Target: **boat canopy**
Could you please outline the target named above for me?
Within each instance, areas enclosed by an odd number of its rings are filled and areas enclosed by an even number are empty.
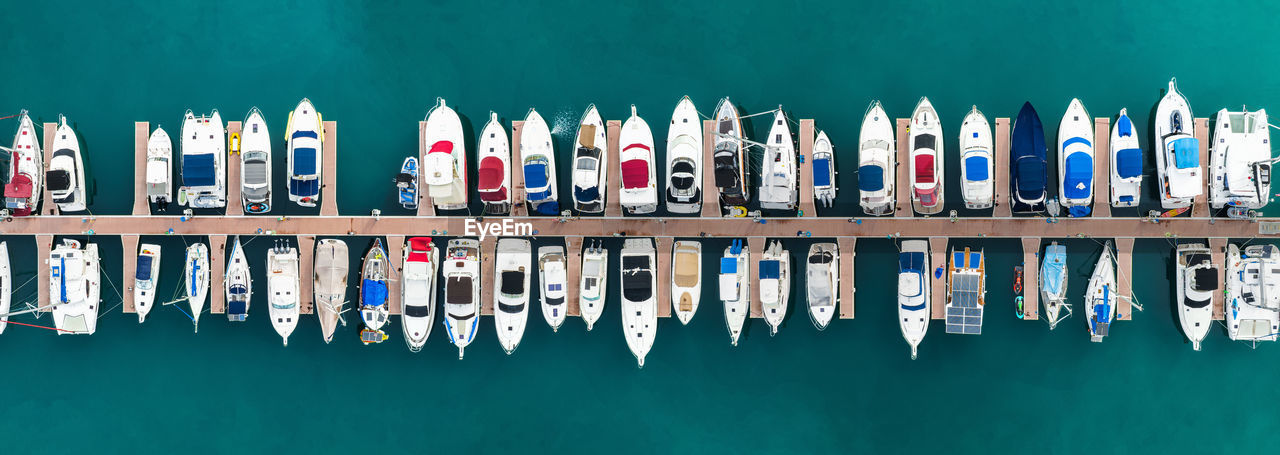
[[[670,186],[680,190],[684,190],[692,188],[695,183],[695,167],[693,162],[685,157],[673,160],[671,167]]]
[[[445,140],[434,142],[428,152],[428,154],[437,153],[451,153],[453,149],[453,142]]]
[[[265,155],[260,152],[252,152],[245,155],[243,166],[244,180],[245,184],[252,185],[260,185],[269,183],[269,169],[265,160]]]
[[[500,275],[500,293],[507,295],[520,295],[524,293],[525,272],[520,271],[509,270],[503,271]]]
[[[738,273],[737,268],[738,263],[738,259],[733,257],[722,257],[720,261],[720,269],[719,273],[724,274],[734,274]]]
[[[935,183],[934,174],[934,156],[931,154],[922,154],[916,156],[914,160],[915,168],[915,183],[922,184],[928,184]]]
[[[915,144],[914,150],[927,149],[936,150],[936,136],[929,134],[921,134],[915,138],[914,146]]]
[[[549,198],[552,190],[548,188],[542,191],[537,190],[548,186],[548,169],[546,160],[541,158],[536,158],[528,161],[523,165],[523,173],[527,190],[533,190],[528,193],[528,199],[531,201],[538,201]]]
[[[984,181],[989,178],[988,167],[990,161],[987,155],[980,155],[969,156],[964,159],[964,163],[967,181]]]
[[[369,279],[363,279],[361,286],[361,300],[360,302],[362,306],[379,306],[386,303],[387,295],[387,288],[385,282],[377,281]]]
[[[780,261],[776,260],[764,260],[759,263],[759,279],[780,279]]]
[[[699,266],[698,262],[699,256],[693,253],[677,253],[674,258],[673,277],[674,284],[679,287],[692,287],[698,285],[698,278]]]
[[[1123,137],[1128,137],[1133,135],[1133,125],[1131,119],[1126,115],[1121,115],[1117,121],[1117,130],[1118,136]]]
[[[478,174],[479,179],[478,188],[481,191],[494,191],[500,189],[504,181],[503,170],[503,163],[500,157],[489,156],[481,159]]]
[[[714,176],[716,186],[722,188],[737,188],[739,176],[737,162],[731,151],[727,153],[719,153],[713,158],[714,164]]]
[[[885,188],[884,175],[884,168],[877,164],[867,164],[859,167],[858,174],[859,191],[866,192],[880,191]]]
[[[574,186],[574,197],[576,201],[587,203],[596,201],[600,199],[600,194],[598,186],[593,186],[585,188]]]
[[[406,261],[413,262],[428,262],[430,259],[429,253],[431,250],[430,237],[414,237],[409,239],[410,250]]]
[[[831,161],[828,156],[813,159],[813,172],[814,186],[823,187],[830,186],[832,185],[831,176]]]
[[[315,196],[319,194],[319,181],[315,179],[291,179],[289,183],[289,188],[292,195],[307,197]]]
[[[1142,172],[1142,157],[1141,150],[1137,148],[1129,148],[1117,151],[1116,156],[1116,168],[1118,175],[1122,178],[1133,178],[1141,176]]]
[[[137,268],[134,279],[142,281],[151,280],[152,270],[152,264],[155,257],[149,256],[138,256],[137,263]]]
[[[228,302],[228,313],[234,315],[242,315],[247,314],[247,301],[239,300],[235,300]],[[244,292],[243,286],[238,286],[232,288],[232,292],[235,293],[237,287],[240,288],[240,292]]]
[[[621,163],[623,189],[631,189],[644,188],[649,185],[649,168],[648,161],[641,159],[631,159]]]
[[[55,169],[47,172],[46,175],[46,184],[49,191],[64,191],[70,189],[72,181],[70,172],[62,169]]]
[[[472,278],[469,276],[450,276],[446,281],[446,304],[472,304]]]
[[[1065,197],[1069,199],[1083,199],[1090,196],[1093,182],[1093,159],[1089,154],[1082,152],[1075,152],[1066,157],[1065,164],[1063,188],[1065,193]]]
[[[308,147],[300,147],[294,149],[293,159],[291,163],[293,168],[292,173],[295,175],[300,175],[307,176],[316,174],[316,149]]]
[[[1182,137],[1168,141],[1168,148],[1171,150],[1174,157],[1174,164],[1177,169],[1189,169],[1199,166],[1199,147],[1198,140],[1192,137]]]
[[[1045,294],[1053,296],[1061,297],[1065,291],[1062,286],[1065,275],[1065,247],[1061,245],[1050,245],[1046,249],[1041,272],[1041,289]]]
[[[1018,159],[1016,163],[1016,179],[1019,197],[1029,200],[1040,198],[1043,194],[1045,187],[1046,173],[1046,169],[1044,160],[1035,156],[1025,156]]]
[[[196,154],[192,155],[184,155],[182,162],[182,177],[184,185],[190,187],[197,187],[212,186],[216,184],[215,171],[216,166],[215,161],[215,156],[212,154]]]

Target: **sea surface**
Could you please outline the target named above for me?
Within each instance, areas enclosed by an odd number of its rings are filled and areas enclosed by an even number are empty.
[[[117,237],[97,236],[108,278],[98,332],[92,337],[56,336],[48,330],[12,325],[0,337],[6,395],[0,407],[3,453],[1105,453],[1260,453],[1280,447],[1280,357],[1275,346],[1232,343],[1217,326],[1197,353],[1185,342],[1172,309],[1172,239],[1138,240],[1131,280],[1142,311],[1115,326],[1105,343],[1089,343],[1082,316],[1069,318],[1056,329],[1014,317],[1010,277],[1021,256],[1017,239],[952,239],[950,246],[984,248],[988,255],[987,306],[982,336],[948,335],[934,322],[914,362],[897,326],[894,296],[896,242],[880,238],[858,239],[856,263],[856,317],[817,332],[802,309],[803,281],[793,283],[792,313],[777,337],[755,319],[738,347],[730,347],[715,289],[706,285],[699,313],[688,326],[664,318],[645,367],[640,370],[623,342],[616,285],[595,331],[574,317],[553,334],[534,307],[524,339],[514,356],[502,353],[488,317],[463,361],[438,327],[422,353],[408,353],[395,320],[387,343],[365,347],[358,342],[356,315],[327,346],[314,317],[306,317],[283,348],[258,297],[248,322],[234,324],[205,313],[197,335],[179,304],[156,309],[143,325],[119,309],[121,247]],[[566,164],[578,116],[593,102],[607,119],[625,120],[632,103],[653,128],[661,160],[667,120],[680,97],[688,94],[705,116],[726,95],[746,114],[783,107],[791,119],[814,118],[838,150],[840,198],[821,215],[857,216],[856,131],[869,101],[880,99],[893,117],[906,117],[921,96],[929,96],[944,122],[949,209],[959,205],[957,134],[962,116],[975,105],[989,117],[1014,117],[1024,100],[1037,106],[1050,144],[1070,99],[1080,97],[1093,117],[1113,116],[1126,106],[1149,148],[1151,115],[1171,76],[1201,118],[1221,109],[1280,107],[1280,35],[1273,26],[1280,4],[1265,2],[960,2],[924,0],[912,2],[381,2],[316,1],[10,2],[0,16],[5,71],[0,78],[0,117],[28,108],[38,123],[66,115],[82,139],[95,214],[126,214],[131,207],[133,121],[146,121],[176,134],[184,111],[220,111],[225,120],[239,120],[254,105],[264,113],[281,152],[287,114],[304,96],[339,127],[339,207],[343,214],[399,214],[391,179],[403,158],[416,153],[416,123],[441,96],[463,116],[470,148],[491,110],[508,126],[535,107],[551,124],[561,162]],[[13,257],[16,307],[35,298],[35,239],[7,235]],[[1077,306],[1104,239],[1059,239],[1069,248],[1070,295]],[[164,246],[161,298],[178,294],[182,248],[197,237],[145,237]],[[270,237],[244,237],[260,290]],[[814,238],[784,240],[797,263]],[[1154,160],[1148,153],[1146,199],[1154,202]],[[372,239],[351,237],[353,265]],[[769,116],[752,117],[757,139],[768,129]],[[276,189],[283,196],[284,159],[276,159]],[[13,321],[50,326],[50,318],[23,315]],[[278,214],[312,214],[280,200]],[[703,251],[720,252],[727,240],[707,240]],[[561,164],[561,195],[567,194],[567,166]],[[711,278],[715,263],[706,257],[703,277]]]

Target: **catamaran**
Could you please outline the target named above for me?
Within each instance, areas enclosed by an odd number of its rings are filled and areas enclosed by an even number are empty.
[[[451,343],[459,348],[459,360],[463,358],[465,348],[475,339],[480,319],[480,265],[481,259],[478,240],[472,239],[454,239],[449,241],[442,273],[445,283],[444,322]]]
[[[10,312],[12,293],[13,289],[10,260],[8,251],[7,242],[0,241],[0,313],[5,316],[0,316],[0,334],[2,334],[7,326],[9,317],[7,314]]]
[[[65,116],[59,115],[58,126],[52,142],[49,147],[52,151],[46,174],[46,184],[54,202],[62,212],[82,211],[87,208],[84,164],[77,135],[67,122]]]
[[[716,127],[713,154],[713,171],[715,183],[720,194],[720,204],[726,208],[744,206],[749,200],[749,193],[746,189],[748,178],[749,163],[743,135],[741,120],[737,110],[727,96],[720,101],[715,110]]]
[[[1236,244],[1229,244],[1227,250],[1225,302],[1226,302],[1225,321],[1230,339],[1250,342],[1255,346],[1258,341],[1275,341],[1280,333],[1280,248],[1269,244],[1250,245],[1241,250]]]
[[[1085,307],[1088,318],[1087,322],[1092,342],[1101,342],[1109,333],[1110,325],[1116,317],[1117,287],[1116,271],[1111,249],[1111,244],[1109,240],[1104,246],[1102,253],[1097,262],[1088,284],[1087,291],[1085,295]]]
[[[184,282],[185,297],[191,310],[190,316],[193,323],[193,330],[198,333],[198,324],[207,300],[210,289],[210,259],[208,246],[200,241],[187,247],[184,263]]]
[[[155,298],[159,276],[159,269],[161,254],[161,246],[156,244],[143,243],[139,247],[139,252],[137,258],[133,287],[134,295],[135,310],[138,316],[138,322],[143,323],[147,315],[153,306]],[[7,249],[5,261],[0,266],[7,266]],[[0,308],[0,313],[7,312]]]
[[[323,166],[321,149],[325,139],[322,118],[308,99],[304,98],[289,115],[286,138],[287,143],[289,174],[289,199],[304,207],[315,207],[319,200]]]
[[[1194,123],[1191,109],[1185,97],[1176,89],[1176,78],[1169,81],[1167,91],[1157,106],[1156,115],[1154,119],[1155,127],[1157,173],[1161,206],[1165,209],[1174,209],[1190,206],[1194,197],[1201,195],[1203,183],[1199,160],[1199,141],[1195,138]]]
[[[564,247],[558,246],[543,246],[538,249],[538,254],[540,293],[541,310],[544,318],[555,333],[564,322],[567,311],[566,301],[567,293],[567,262]]]
[[[439,253],[430,237],[411,237],[403,248],[401,295],[403,309],[401,317],[403,332],[406,344],[411,352],[418,352],[422,349],[430,334],[434,323],[438,282],[436,277],[439,264]]]
[[[658,194],[654,152],[653,135],[647,123],[636,114],[636,107],[631,105],[632,114],[622,125],[619,138],[622,149],[619,158],[621,170],[621,190],[619,194],[619,204],[631,214],[649,214],[657,210]]]
[[[589,332],[595,323],[603,313],[605,302],[607,279],[608,252],[598,242],[594,245],[588,246],[583,250],[582,259],[579,306],[581,315]]]
[[[574,209],[586,213],[599,213],[604,211],[607,177],[605,149],[607,142],[605,125],[594,104],[588,106],[579,123],[574,155],[574,164],[572,177]]]
[[[942,135],[942,128],[937,114],[926,96],[920,100],[913,112],[909,127],[910,173],[910,180],[912,187],[911,197],[913,208],[917,213],[924,215],[936,214],[942,212],[945,186],[944,181],[944,143],[940,139]]]
[[[969,247],[959,252],[953,248],[950,255],[951,259],[947,274],[947,301],[945,305],[946,323],[946,333],[957,334],[981,334],[983,314],[985,305],[985,256],[983,250],[972,251]]]
[[[670,298],[673,312],[683,325],[687,325],[696,313],[700,300],[701,278],[701,259],[702,247],[700,242],[683,240],[674,242],[673,248],[672,273]]]
[[[494,306],[494,318],[498,341],[508,356],[515,351],[521,342],[527,324],[530,295],[531,269],[531,242],[523,239],[504,238],[497,242],[495,259]]]
[[[19,124],[14,138],[12,148],[9,153],[10,170],[6,173],[7,179],[4,187],[5,207],[11,216],[19,217],[37,214],[42,189],[44,161],[39,136],[26,110],[21,110]]]
[[[990,124],[987,119],[974,105],[964,119],[960,131],[959,145],[961,152],[961,182],[962,198],[967,209],[985,209],[992,208],[994,204],[995,176],[993,161],[993,142]]]
[[[224,289],[226,305],[226,312],[228,320],[234,322],[241,322],[247,319],[252,293],[252,284],[249,265],[238,236],[236,236],[233,243],[230,259],[227,264],[226,275],[224,282]]]
[[[83,246],[78,240],[64,239],[62,244],[55,246],[51,252],[47,264],[50,268],[49,294],[54,302],[52,306],[52,314],[58,334],[94,334],[99,311],[101,282],[100,263],[97,245],[91,243]]]
[[[1047,198],[1046,184],[1047,178],[1047,151],[1042,124],[1034,108],[1029,102],[1025,102],[1013,124],[1010,137],[1010,164],[1012,205],[1011,209],[1013,213],[1033,213],[1046,211]]]
[[[807,259],[806,280],[808,311],[812,322],[818,330],[823,330],[827,327],[837,311],[839,282],[840,278],[838,245],[834,243],[816,243],[810,246]]]
[[[359,303],[361,320],[364,326],[360,332],[360,341],[366,345],[385,341],[388,337],[382,329],[388,321],[389,311],[387,283],[390,278],[390,263],[380,238],[375,238],[374,243],[364,257],[361,272]]]
[[[521,131],[520,158],[525,184],[526,198],[534,213],[545,215],[558,215],[560,211],[558,202],[554,152],[550,132],[544,119],[535,110],[530,109]]]
[[[253,107],[248,113],[242,125],[239,148],[241,167],[241,197],[244,210],[249,213],[268,213],[271,208],[272,179],[272,152],[271,139],[264,116],[257,107]]]
[[[907,240],[902,242],[899,255],[898,290],[897,294],[899,323],[904,338],[911,348],[911,356],[913,360],[917,358],[918,346],[922,341],[927,331],[930,318],[929,251],[928,242],[923,240]]]
[[[830,207],[834,201],[837,189],[835,183],[836,172],[834,162],[834,150],[830,140],[825,131],[819,131],[813,145],[812,155],[813,159],[812,168],[813,176],[813,197],[825,207]]]
[[[667,210],[673,213],[698,213],[702,208],[703,138],[702,120],[690,98],[686,96],[680,100],[673,113],[667,136],[667,166],[666,171],[667,179],[666,202]]]
[[[761,301],[761,308],[765,319],[770,328],[770,336],[776,335],[786,315],[790,294],[790,256],[788,250],[783,249],[781,242],[775,241],[767,246],[763,252],[759,266],[759,297]]]
[[[496,113],[490,111],[490,117],[482,131],[478,146],[478,181],[477,192],[484,205],[484,213],[492,215],[505,215],[509,213],[512,204],[511,189],[511,152],[507,134]]]
[[[873,101],[865,114],[860,128],[858,181],[860,196],[860,204],[864,213],[871,215],[887,215],[893,213],[895,202],[895,186],[896,156],[894,125],[879,101]]]
[[[1091,212],[1093,203],[1094,163],[1095,154],[1093,121],[1079,99],[1072,99],[1059,125],[1058,144],[1059,193],[1062,206],[1067,208],[1068,214],[1072,217],[1085,217]]]
[[[437,98],[437,104],[427,115],[423,129],[423,142],[428,148],[422,160],[422,174],[424,183],[428,186],[428,193],[437,209],[446,210],[461,210],[467,208],[469,187],[464,135],[460,118],[454,110],[448,106],[443,98]]]
[[[1122,109],[1111,131],[1109,145],[1111,157],[1110,166],[1110,197],[1111,205],[1117,207],[1136,207],[1140,200],[1143,165],[1143,156],[1136,130],[1132,121],[1127,114],[1127,109]]]
[[[172,142],[170,136],[161,128],[157,128],[149,137],[147,144],[146,181],[147,189],[147,195],[149,202],[156,204],[158,209],[165,210],[171,201],[172,189]]]
[[[341,316],[344,310],[349,274],[349,249],[344,241],[336,239],[321,239],[317,244],[314,255],[313,289],[314,307],[319,320],[323,339],[327,343],[331,343],[340,320],[345,326],[345,321]]]
[[[400,169],[400,172],[396,175],[395,180],[398,196],[398,201],[403,208],[411,210],[417,210],[419,202],[419,176],[418,161],[417,157],[411,156],[405,158]]]
[[[1273,162],[1269,137],[1268,117],[1265,110],[1232,112],[1222,108],[1217,114],[1210,158],[1211,179],[1209,200],[1211,208],[1218,209],[1227,206],[1249,209],[1261,209],[1271,201],[1270,175]]]
[[[1066,247],[1053,241],[1045,250],[1038,276],[1041,299],[1045,318],[1051,330],[1055,328],[1058,322],[1071,314],[1070,306],[1066,301],[1066,296],[1068,275],[1066,271]]]
[[[196,117],[190,109],[186,111],[182,128],[182,150],[181,173],[183,185],[178,189],[178,204],[196,208],[221,208],[226,206],[226,137],[223,122],[216,108],[209,116]]]
[[[1178,316],[1183,331],[1192,344],[1193,350],[1199,351],[1203,340],[1213,323],[1213,301],[1219,287],[1218,279],[1219,267],[1211,263],[1211,250],[1203,244],[1181,244],[1176,247],[1176,273],[1175,286],[1177,297]]]
[[[658,304],[655,293],[658,286],[655,272],[656,260],[656,251],[650,238],[631,238],[625,240],[620,256],[621,262],[619,277],[622,289],[622,323],[626,343],[637,360],[639,367],[643,367],[645,358],[652,347],[657,330]]]
[[[750,310],[750,254],[749,249],[745,249],[741,240],[735,239],[731,245],[725,249],[720,262],[718,281],[718,293],[724,307],[724,314],[732,345],[737,346]]]
[[[274,328],[282,338],[283,345],[287,346],[288,338],[296,328],[300,314],[300,292],[299,255],[297,249],[279,240],[268,254],[267,273],[269,313]]]
[[[776,111],[763,154],[762,179],[759,194],[760,207],[764,209],[793,210],[797,207],[798,195],[796,157],[795,147],[785,113],[780,105]]]

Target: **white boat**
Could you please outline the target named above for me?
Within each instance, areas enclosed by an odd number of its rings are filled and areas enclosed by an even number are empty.
[[[637,360],[639,367],[643,367],[646,357],[653,345],[656,336],[658,312],[656,269],[656,251],[650,238],[631,238],[625,240],[620,257],[621,267],[619,271],[619,279],[622,290],[621,308],[623,329],[626,343]]]
[[[1097,262],[1090,278],[1085,296],[1085,308],[1087,316],[1087,322],[1092,342],[1101,342],[1105,336],[1109,335],[1110,324],[1115,320],[1118,297],[1116,271],[1109,240],[1104,246],[1103,251]]]
[[[567,295],[567,262],[564,247],[558,246],[545,246],[538,249],[540,296],[542,313],[549,326],[555,331],[564,323],[567,311],[566,299]]]
[[[1249,209],[1263,209],[1271,200],[1270,174],[1273,162],[1269,137],[1268,117],[1265,110],[1233,112],[1223,108],[1217,113],[1210,157],[1210,206],[1216,210],[1228,206]]]
[[[267,213],[271,208],[272,179],[272,153],[271,138],[264,117],[258,108],[254,107],[248,113],[242,125],[240,136],[239,152],[241,163],[240,180],[242,205],[247,213]],[[297,142],[304,142],[301,137]],[[295,144],[292,139],[289,144]]]
[[[520,157],[525,186],[526,198],[533,213],[544,215],[560,215],[559,210],[554,149],[549,130],[545,121],[535,110],[530,109],[521,130]]]
[[[748,153],[743,139],[744,135],[740,117],[736,108],[727,97],[720,101],[715,110],[716,131],[713,152],[713,176],[721,198],[719,202],[725,209],[747,205],[750,194],[748,190],[750,165]]]
[[[906,240],[901,243],[899,256],[898,289],[897,295],[899,324],[904,338],[910,346],[912,360],[916,359],[919,345],[926,334],[930,320],[930,299],[931,289],[929,276],[931,272],[928,242],[923,240]]]
[[[494,292],[495,300],[493,309],[497,337],[501,346],[508,355],[512,354],[520,344],[527,324],[531,277],[531,243],[527,240],[522,239],[504,238],[499,240],[496,247]]]
[[[604,209],[607,183],[606,156],[607,141],[605,125],[593,103],[587,109],[579,122],[575,145],[572,177],[574,209],[586,213],[601,213]]]
[[[196,243],[187,247],[184,263],[184,296],[188,303],[191,311],[190,317],[193,323],[193,330],[197,332],[200,316],[204,309],[210,289],[210,259],[208,246],[203,243]]]
[[[417,210],[419,202],[419,175],[418,158],[414,156],[409,156],[404,159],[399,173],[396,175],[395,180],[398,196],[398,201],[403,208],[410,210]]]
[[[793,210],[797,207],[798,195],[796,156],[795,147],[784,111],[780,105],[775,114],[766,142],[761,169],[762,179],[759,194],[760,207],[764,209]]]
[[[985,303],[985,256],[983,250],[972,251],[969,247],[957,252],[953,247],[947,275],[947,301],[945,305],[945,317],[946,333],[980,335]]]
[[[1161,206],[1165,209],[1181,208],[1190,206],[1194,197],[1201,195],[1203,188],[1203,176],[1200,168],[1199,143],[1195,137],[1194,122],[1191,109],[1187,101],[1177,89],[1176,78],[1170,80],[1167,92],[1157,105],[1156,116],[1153,120],[1155,125],[1157,173]]]
[[[961,153],[961,182],[962,198],[967,209],[985,209],[992,208],[994,204],[995,176],[993,161],[993,143],[991,127],[987,119],[974,105],[964,119],[960,131],[959,145]]]
[[[359,303],[361,320],[364,326],[360,332],[360,341],[366,345],[385,341],[388,337],[382,329],[388,321],[390,313],[388,299],[388,288],[387,283],[390,278],[390,263],[383,246],[381,238],[375,238],[374,243],[364,257],[361,272]]]
[[[670,297],[673,312],[683,325],[687,325],[696,313],[700,301],[701,285],[701,259],[702,247],[700,242],[683,240],[674,242],[672,256],[672,273]]]
[[[1045,319],[1048,323],[1051,330],[1063,319],[1071,314],[1070,306],[1066,301],[1068,275],[1066,271],[1066,247],[1053,241],[1045,250],[1038,274],[1040,297]]]
[[[784,321],[788,308],[791,278],[789,250],[784,250],[780,241],[773,241],[764,249],[759,266],[759,297],[761,301],[761,308],[766,322],[770,328],[770,336],[775,335]]]
[[[434,324],[438,281],[436,277],[439,264],[439,253],[430,237],[411,237],[403,248],[401,295],[403,308],[401,317],[403,334],[410,352],[418,352],[422,349],[430,334]]]
[[[1176,249],[1175,259],[1176,263],[1175,284],[1179,322],[1185,335],[1191,342],[1194,350],[1199,351],[1204,338],[1213,324],[1213,300],[1219,288],[1219,267],[1211,263],[1211,250],[1203,244],[1179,244]]]
[[[459,348],[459,359],[463,358],[464,350],[475,338],[479,324],[481,307],[480,294],[480,265],[481,259],[478,240],[473,239],[452,239],[448,244],[442,272],[445,283],[444,322],[451,343]]]
[[[836,173],[834,161],[834,149],[829,138],[824,131],[819,131],[813,145],[812,154],[813,197],[825,207],[831,207],[836,195]]]
[[[0,313],[6,316],[0,316],[0,334],[2,334],[7,326],[9,317],[6,315],[10,312],[13,287],[10,261],[7,242],[0,241]]]
[[[340,315],[344,312],[350,267],[349,263],[349,250],[346,243],[337,239],[322,239],[317,242],[314,255],[313,276],[312,284],[313,288],[314,310],[317,314],[322,332],[322,338],[327,343],[331,342],[340,321],[345,325],[345,319]]]
[[[861,208],[867,215],[888,215],[894,212],[895,200],[896,150],[895,143],[894,124],[882,107],[880,101],[873,101],[865,114],[860,128],[859,141],[859,157],[858,180]]]
[[[304,98],[289,115],[286,138],[287,142],[289,178],[288,183],[289,200],[303,207],[314,207],[320,201],[323,164],[322,159],[322,151],[324,139],[323,119],[309,100]]]
[[[509,213],[512,204],[511,171],[511,151],[506,131],[495,112],[490,112],[490,118],[482,130],[478,146],[478,181],[477,192],[484,205],[484,214],[504,215]]]
[[[1131,119],[1127,114],[1127,109],[1122,109],[1116,121],[1111,130],[1109,145],[1111,158],[1110,163],[1110,204],[1115,207],[1136,207],[1140,202],[1143,165],[1143,157],[1136,129]]]
[[[427,115],[423,129],[423,143],[428,147],[420,165],[424,183],[428,186],[428,195],[438,210],[462,210],[467,208],[469,187],[464,135],[460,118],[454,110],[446,104],[444,98],[437,98],[437,104]]]
[[[1227,248],[1226,268],[1225,321],[1230,339],[1251,342],[1255,346],[1258,341],[1275,341],[1280,333],[1280,248],[1269,244],[1249,245],[1242,250],[1234,244],[1229,244]]]
[[[96,244],[89,244],[82,247],[78,240],[64,239],[62,244],[54,247],[47,262],[50,272],[50,299],[52,303],[52,314],[58,334],[91,334],[95,333],[100,303],[101,278],[99,253]]]
[[[636,114],[636,106],[631,105],[632,115],[622,124],[619,138],[621,149],[619,160],[621,171],[621,189],[619,193],[619,204],[631,214],[649,214],[657,210],[658,196],[653,137],[652,132],[647,123]]]
[[[909,128],[909,180],[912,190],[911,199],[915,212],[924,215],[938,214],[943,210],[945,185],[944,180],[945,158],[941,124],[938,115],[927,98],[921,98],[913,112]]]
[[[667,135],[666,152],[667,159],[666,206],[667,210],[673,213],[699,213],[702,205],[703,147],[703,132],[701,118],[690,98],[686,96],[680,100],[673,113]]]
[[[839,251],[836,243],[816,243],[811,245],[808,254],[806,264],[806,282],[808,310],[811,320],[818,330],[824,330],[833,318],[837,311],[840,276],[839,263]]]
[[[158,128],[150,134],[147,145],[146,180],[148,201],[156,204],[159,209],[165,210],[172,199],[172,142],[170,136],[162,128]]]
[[[724,307],[724,314],[732,345],[737,346],[747,318],[750,312],[750,290],[751,286],[750,269],[750,250],[744,247],[742,241],[735,239],[731,245],[725,249],[720,262],[718,280],[718,293]]]
[[[182,128],[182,145],[181,176],[183,185],[178,189],[178,204],[195,208],[221,208],[226,206],[226,136],[223,122],[216,108],[209,116],[196,117],[190,110],[186,111]]]
[[[19,125],[14,138],[8,161],[10,168],[4,174],[7,178],[4,188],[5,207],[11,215],[16,217],[27,216],[38,213],[38,206],[42,192],[44,161],[39,135],[25,109],[20,114]]]
[[[1094,186],[1094,163],[1095,157],[1093,120],[1079,99],[1072,99],[1059,125],[1058,136],[1058,161],[1060,205],[1067,208],[1067,213],[1072,217],[1088,216],[1092,209]]]
[[[584,321],[588,331],[592,330],[595,323],[603,313],[607,286],[608,251],[597,243],[593,246],[588,246],[583,250],[580,283],[579,302],[580,314]]]
[[[54,202],[61,212],[85,211],[87,207],[84,164],[77,135],[67,122],[65,116],[60,115],[58,125],[52,142],[49,146],[51,152],[46,175],[46,184]]]
[[[267,274],[269,313],[274,329],[282,338],[283,345],[287,346],[288,338],[296,328],[300,314],[300,292],[299,255],[297,249],[282,241],[278,241],[268,254],[267,263]]]
[[[236,322],[242,322],[247,318],[251,302],[252,290],[252,284],[249,264],[237,235],[234,240],[230,259],[227,264],[224,288],[226,307],[226,314],[229,321]]]
[[[139,246],[139,250],[136,262],[133,289],[135,308],[139,323],[143,323],[149,312],[153,307],[156,295],[159,276],[159,270],[161,255],[161,246],[156,244],[143,243]],[[7,266],[7,256],[4,261],[0,266]],[[1,309],[0,313],[8,312]]]

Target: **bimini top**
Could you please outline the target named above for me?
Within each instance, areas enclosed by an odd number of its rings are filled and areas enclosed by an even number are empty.
[[[780,261],[776,260],[764,260],[759,263],[760,270],[759,271],[759,279],[780,279]]]
[[[920,184],[931,184],[936,183],[934,176],[934,156],[930,154],[923,154],[915,157],[915,183]]]
[[[410,251],[407,258],[408,262],[427,262],[429,259],[429,253],[432,247],[430,243],[431,239],[430,237],[414,237],[409,239]]]
[[[46,186],[51,191],[63,191],[71,188],[71,175],[67,170],[55,169],[56,170],[51,170],[46,173]]]
[[[548,185],[547,170],[547,162],[540,158],[527,161],[523,166],[526,188],[536,189],[544,187]]]
[[[138,280],[146,281],[151,279],[153,256],[138,256],[135,278]]]
[[[478,188],[481,191],[493,191],[501,189],[503,182],[503,164],[501,158],[493,156],[489,156],[481,159],[478,174],[479,179]]]
[[[1066,157],[1063,186],[1066,199],[1083,199],[1089,197],[1093,181],[1093,158],[1084,152],[1074,152]],[[1069,142],[1080,138],[1072,138]]]
[[[445,140],[434,142],[428,152],[428,154],[437,153],[451,153],[453,149],[453,142]]]
[[[1174,163],[1177,169],[1187,169],[1194,168],[1199,166],[1199,147],[1197,139],[1190,137],[1183,137],[1169,141],[1168,146],[1171,149],[1174,156]]]
[[[885,188],[884,181],[884,168],[875,164],[867,164],[859,167],[858,174],[858,178],[859,190],[865,192],[880,191]]]
[[[1142,173],[1142,153],[1140,149],[1136,148],[1123,149],[1117,152],[1116,161],[1116,170],[1120,178],[1133,178],[1140,177]]]
[[[815,186],[830,186],[832,183],[830,178],[831,174],[831,159],[824,157],[813,160],[813,177]]]
[[[988,166],[989,160],[987,156],[981,155],[966,157],[964,162],[966,177],[969,181],[984,181],[989,178],[988,171]]]
[[[693,161],[684,158],[678,158],[672,162],[671,169],[670,183],[672,187],[682,190],[688,189],[693,187],[695,183],[694,171],[695,172]]]
[[[631,159],[621,163],[622,177],[622,185],[624,189],[631,189],[644,188],[649,185],[649,166],[647,161],[642,159]]]
[[[184,185],[190,187],[195,187],[212,186],[216,184],[215,173],[215,156],[212,154],[197,154],[193,155],[183,155],[182,164],[182,177]]]
[[[722,257],[720,261],[720,269],[719,273],[724,274],[734,274],[738,273],[737,267],[738,263],[738,258]]]
[[[293,174],[303,176],[316,174],[316,149],[307,147],[294,148],[294,158],[292,162],[293,170]]]
[[[361,305],[370,306],[380,306],[386,304],[387,294],[387,289],[385,283],[378,281],[367,279],[363,279],[361,286]]]

